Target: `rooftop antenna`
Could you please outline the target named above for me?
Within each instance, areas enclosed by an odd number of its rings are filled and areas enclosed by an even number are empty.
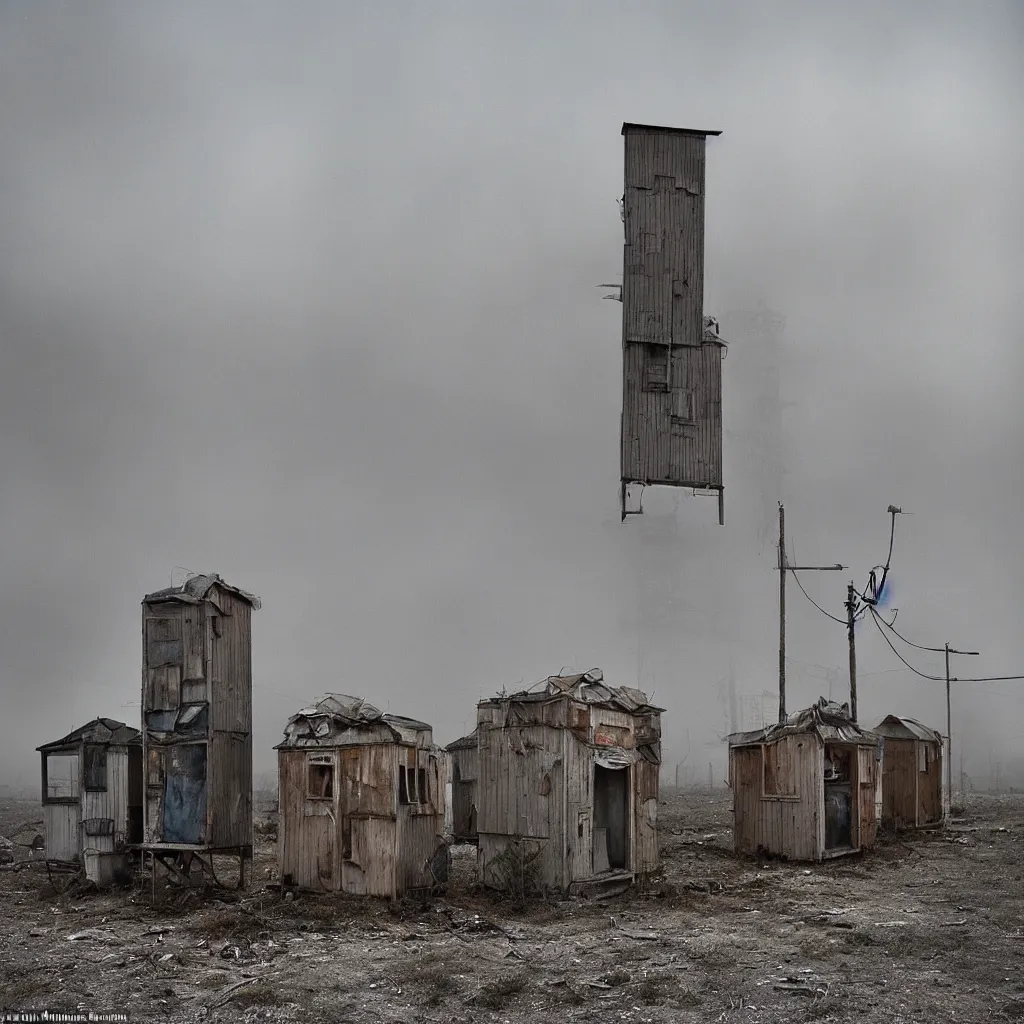
[[[615,292],[602,296],[603,299],[608,299],[622,302],[622,284],[611,284],[605,283],[595,286],[601,288],[608,288],[615,289]]]

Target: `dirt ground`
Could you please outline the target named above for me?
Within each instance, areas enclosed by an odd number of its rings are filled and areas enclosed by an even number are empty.
[[[661,811],[664,875],[649,889],[601,901],[553,900],[523,905],[484,894],[475,886],[473,848],[455,847],[452,880],[445,898],[391,905],[384,901],[306,896],[286,900],[265,884],[273,878],[275,849],[263,816],[252,887],[245,893],[174,894],[154,908],[148,886],[101,893],[80,889],[57,896],[39,866],[0,871],[0,1008],[126,1012],[132,1021],[531,1022],[547,1010],[566,1022],[628,1022],[935,1021],[1024,1020],[1024,796],[975,797],[946,831],[886,837],[873,855],[819,866],[738,861],[731,853],[730,793],[664,791]],[[0,805],[0,834],[40,817],[38,804],[8,800]]]

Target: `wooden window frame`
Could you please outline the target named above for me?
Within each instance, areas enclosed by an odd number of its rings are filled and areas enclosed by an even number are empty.
[[[767,774],[767,766],[769,762],[769,750],[774,748],[777,744],[769,744],[763,743],[759,745],[761,753],[761,793],[760,797],[761,801],[782,802],[800,802],[802,797],[799,791],[792,793],[769,793],[766,788]],[[796,778],[793,785],[796,785]]]
[[[306,758],[306,777],[305,781],[306,799],[320,801],[329,801],[333,802],[337,777],[336,763],[333,758],[313,755]],[[315,792],[312,784],[315,771],[318,775],[326,772],[327,786],[320,786],[320,792]],[[328,792],[323,792],[324,788]]]
[[[108,750],[103,744],[84,744],[82,754],[82,764],[81,768],[82,780],[82,791],[92,793],[107,793],[109,788],[108,773]],[[89,764],[90,756],[97,757],[102,761],[102,784],[90,784],[89,775]]]

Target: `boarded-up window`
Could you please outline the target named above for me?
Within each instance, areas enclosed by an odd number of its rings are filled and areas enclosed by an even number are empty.
[[[922,743],[917,743],[918,759],[918,768],[920,772],[927,773],[929,768],[928,759],[928,749],[926,744]]]
[[[79,775],[79,758],[78,753],[72,754],[52,754],[47,757],[46,770],[46,798],[52,800],[61,800],[76,799],[80,796]]]
[[[333,784],[334,768],[333,764],[324,764],[310,763],[308,767],[308,796],[313,799],[333,799]]]
[[[668,390],[669,376],[668,349],[664,346],[647,346],[644,367],[644,376],[643,387],[645,391],[659,391],[663,392]]]
[[[85,747],[84,778],[84,786],[86,791],[97,792],[107,792],[107,749],[103,746],[90,744]]]
[[[792,748],[784,743],[762,745],[763,773],[763,796],[768,797],[796,796],[796,774]]]

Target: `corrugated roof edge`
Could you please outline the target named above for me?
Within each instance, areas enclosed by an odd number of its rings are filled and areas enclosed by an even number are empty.
[[[672,133],[693,136],[718,136],[722,135],[722,130],[704,130],[677,128],[673,127],[623,122],[621,134],[626,135],[628,131],[652,131]]]

